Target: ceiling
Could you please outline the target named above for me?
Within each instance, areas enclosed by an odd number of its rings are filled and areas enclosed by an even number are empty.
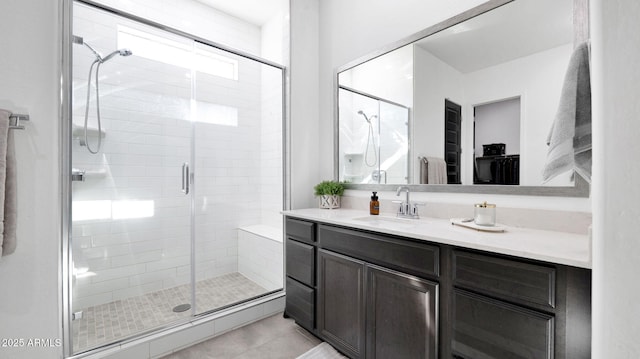
[[[261,26],[280,13],[285,14],[287,2],[286,0],[195,0],[197,1],[233,16],[241,19],[258,26]]]
[[[441,60],[463,73],[467,73],[570,43],[573,41],[572,7],[573,0],[518,0],[421,40],[417,44]]]

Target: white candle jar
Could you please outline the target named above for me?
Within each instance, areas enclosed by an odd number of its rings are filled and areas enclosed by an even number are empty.
[[[496,204],[489,204],[485,202],[480,204],[475,204],[474,219],[474,223],[478,225],[485,226],[494,226],[496,222]]]

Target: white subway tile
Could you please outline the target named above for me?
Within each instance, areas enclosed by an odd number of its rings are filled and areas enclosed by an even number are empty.
[[[130,282],[130,287],[133,287],[145,284],[161,281],[172,278],[176,278],[176,272],[175,268],[171,268],[173,269],[168,269],[151,272],[142,273],[128,277]]]

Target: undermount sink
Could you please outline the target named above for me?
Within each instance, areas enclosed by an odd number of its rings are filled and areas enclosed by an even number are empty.
[[[408,228],[413,227],[421,223],[415,219],[379,216],[372,215],[372,216],[353,218],[353,220],[365,223],[371,225],[391,228],[396,227]]]

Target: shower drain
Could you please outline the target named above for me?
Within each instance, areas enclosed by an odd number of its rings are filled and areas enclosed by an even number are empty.
[[[191,306],[190,304],[181,304],[179,305],[178,305],[173,308],[173,312],[180,313],[178,312],[183,312],[188,310],[192,307]]]

